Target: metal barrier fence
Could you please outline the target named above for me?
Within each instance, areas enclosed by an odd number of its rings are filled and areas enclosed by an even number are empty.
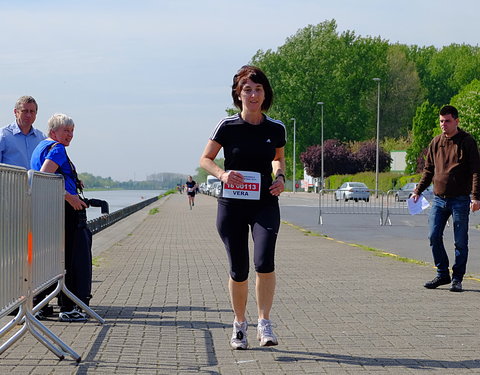
[[[40,291],[45,289],[59,279],[63,277],[64,251],[63,253],[64,241],[64,192],[63,177],[59,175],[44,174],[39,172],[31,171],[28,172],[31,191],[31,211],[32,215],[31,226],[34,254],[34,259],[32,259],[32,293],[36,294]]]
[[[27,254],[26,249],[28,241],[29,216],[17,215],[18,212],[27,212],[28,208],[28,203],[27,199],[28,191],[27,175],[25,170],[21,168],[6,166],[0,167],[0,317],[7,314],[20,306],[26,300],[26,282],[22,276],[26,275],[27,269]]]
[[[384,193],[380,191],[371,190],[367,192],[363,192],[348,198],[338,190],[328,189],[322,189],[319,193],[319,214],[318,223],[323,225],[323,214],[361,214],[378,215],[380,225],[383,225],[383,218],[384,212],[383,208],[384,202]]]
[[[392,225],[391,217],[398,215],[410,215],[406,200],[398,200],[398,190],[390,190],[386,193],[382,191],[369,190],[368,195],[360,195],[353,195],[353,198],[346,200],[341,191],[337,190],[324,189],[319,192],[319,211],[318,224],[323,224],[323,215],[328,214],[343,214],[360,215],[364,214],[379,215],[379,225]],[[426,215],[430,212],[428,208],[420,213],[420,215]]]
[[[158,200],[158,197],[154,197],[116,211],[110,214],[102,216],[98,218],[88,221],[87,224],[88,228],[91,230],[92,234],[98,233],[100,231],[112,225],[122,219],[136,212],[145,207]]]
[[[28,172],[22,168],[0,165],[0,206],[2,214],[0,229],[0,265],[2,286],[0,300],[0,318],[18,307],[18,314],[0,330],[1,338],[19,323],[24,322],[24,326],[0,346],[0,354],[8,349],[28,331],[40,342],[61,359],[68,355],[79,362],[82,358],[37,319],[34,314],[62,291],[88,314],[101,323],[105,322],[99,315],[81,301],[66,288],[64,282],[64,187],[63,178],[55,175],[32,171]],[[57,286],[45,299],[33,307],[33,296],[56,282]]]
[[[402,215],[410,215],[408,208],[407,201],[399,198],[398,194],[399,190],[389,190],[385,196],[385,220],[384,224],[392,225],[391,216]],[[416,215],[426,215],[429,213],[429,209],[425,209],[420,213]]]

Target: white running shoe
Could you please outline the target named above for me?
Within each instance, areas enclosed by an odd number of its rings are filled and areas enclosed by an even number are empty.
[[[270,320],[264,319],[259,319],[258,321],[257,332],[257,338],[260,342],[260,346],[273,346],[278,345],[278,341],[277,338],[273,332],[272,328],[272,324]]]
[[[72,311],[68,312],[60,312],[59,315],[59,321],[66,322],[84,322],[88,321],[88,315],[82,312],[80,308],[77,306],[75,306]]]
[[[248,345],[247,340],[247,331],[248,325],[246,321],[244,322],[238,322],[234,321],[233,326],[233,331],[231,339],[230,344],[233,349],[239,350],[243,350],[247,349]]]

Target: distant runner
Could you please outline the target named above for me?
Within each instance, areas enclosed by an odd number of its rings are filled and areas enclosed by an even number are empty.
[[[197,184],[196,183],[193,179],[192,176],[188,176],[188,179],[186,183],[185,184],[185,189],[187,193],[190,208],[191,210],[194,205],[194,200],[197,188]]]

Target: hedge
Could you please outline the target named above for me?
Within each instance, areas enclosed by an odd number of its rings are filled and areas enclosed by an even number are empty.
[[[331,175],[325,179],[325,189],[337,189],[345,182],[355,181],[365,183],[371,190],[375,189],[375,172],[363,172],[352,175]],[[386,192],[390,190],[397,190],[408,182],[417,182],[421,179],[421,174],[410,175],[406,176],[400,173],[388,172],[383,173],[379,173],[378,186],[379,184],[379,190]]]

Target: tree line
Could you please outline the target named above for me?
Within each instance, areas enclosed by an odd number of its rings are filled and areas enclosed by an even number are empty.
[[[385,152],[395,149],[407,149],[408,172],[414,173],[421,165],[423,151],[433,136],[439,132],[438,119],[439,108],[446,104],[453,104],[460,110],[461,126],[480,142],[480,47],[461,44],[454,44],[443,47],[392,44],[380,37],[362,37],[349,30],[338,34],[336,20],[331,20],[300,29],[276,50],[258,51],[250,62],[264,70],[271,82],[275,95],[274,103],[269,113],[272,117],[280,119],[286,124],[289,141],[286,146],[287,173],[292,170],[293,138],[293,119],[296,119],[296,154],[308,153],[296,161],[297,179],[303,175],[303,161],[309,158],[308,152],[318,155],[321,130],[321,106],[318,102],[323,102],[324,140],[334,140],[324,146],[325,167],[328,163],[327,154],[334,145],[345,147],[350,153],[355,143],[376,139],[377,109],[378,92],[380,95],[380,140]],[[355,167],[363,164],[368,167],[369,163],[357,159]],[[318,173],[318,169],[313,168],[311,172]],[[364,152],[366,158],[372,153]],[[373,78],[380,78],[379,84]]]
[[[110,177],[105,177],[95,176],[89,173],[79,173],[79,179],[83,182],[85,189],[115,189],[138,190],[167,190],[174,189],[179,184],[184,184],[187,178],[186,174],[172,173],[158,173],[147,176],[147,180],[143,181],[137,181],[131,180],[124,182],[115,181]]]

